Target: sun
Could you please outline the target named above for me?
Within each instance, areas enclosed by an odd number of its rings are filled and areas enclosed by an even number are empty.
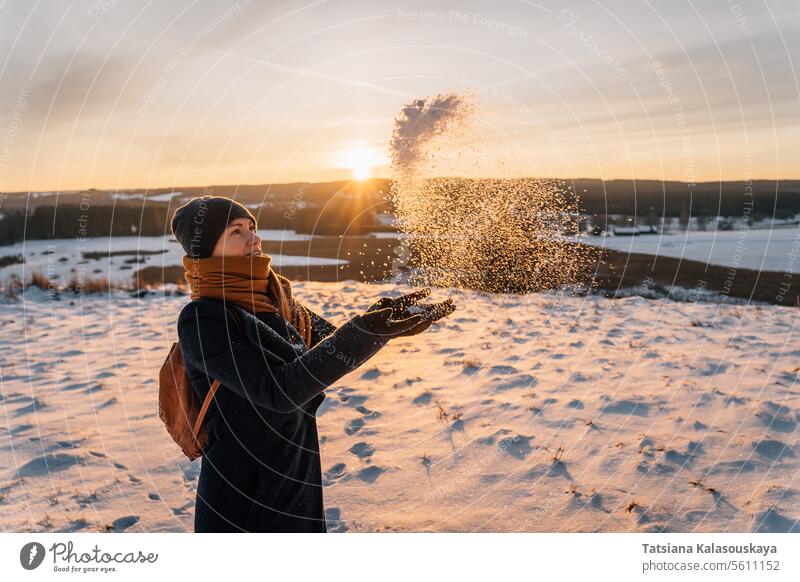
[[[366,180],[372,177],[374,168],[381,164],[382,158],[380,154],[377,150],[359,146],[351,148],[342,152],[342,161],[344,166],[351,170],[354,179],[360,181]]]

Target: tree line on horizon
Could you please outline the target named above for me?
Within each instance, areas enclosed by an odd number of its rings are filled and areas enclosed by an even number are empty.
[[[636,217],[724,216],[729,217],[749,216],[755,219],[762,217],[789,218],[800,213],[800,181],[773,181],[698,183],[692,187],[682,182],[580,179],[561,182],[580,213],[601,217],[614,214]],[[376,179],[360,185],[343,182],[319,184],[303,184],[236,187],[236,199],[244,204],[253,199],[259,206],[253,210],[261,229],[286,229],[323,235],[358,235],[374,230],[387,230],[376,225],[376,213],[391,211],[391,202],[385,195],[391,184],[389,180]],[[136,200],[112,201],[110,194],[103,191],[93,191],[91,205],[79,204],[86,194],[59,195],[60,199],[36,199],[31,211],[20,205],[14,210],[10,197],[5,199],[4,213],[0,219],[0,245],[10,245],[24,240],[114,236],[162,236],[170,233],[169,221],[177,204]],[[215,195],[233,195],[232,187],[213,187]],[[203,195],[195,189],[183,189],[183,196]]]
[[[115,236],[163,236],[171,233],[170,222],[175,209],[166,204],[145,206],[107,205],[93,205],[87,208],[78,204],[39,205],[30,212],[20,209],[8,212],[0,220],[0,245],[10,245],[27,240],[72,239]],[[253,210],[258,222],[259,229],[287,229],[302,233],[329,235],[347,234],[356,235],[364,234],[376,226],[374,212],[360,213],[356,217],[339,211],[335,208],[304,207],[277,212],[272,208],[261,207]]]

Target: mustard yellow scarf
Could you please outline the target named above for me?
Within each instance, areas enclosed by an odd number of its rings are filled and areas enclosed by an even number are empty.
[[[222,256],[193,259],[188,256],[183,256],[183,265],[185,269],[185,277],[191,288],[191,298],[206,297],[234,303],[253,313],[266,311],[280,313],[300,334],[309,348],[311,343],[311,324],[309,312],[293,298],[289,280],[273,271],[270,266],[271,257],[267,255],[259,256]]]

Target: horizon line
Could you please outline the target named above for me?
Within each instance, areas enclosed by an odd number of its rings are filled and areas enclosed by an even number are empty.
[[[394,178],[382,177],[374,177],[362,180],[347,179],[312,182],[301,180],[282,182],[275,182],[232,184],[191,185],[175,186],[109,188],[101,187],[95,187],[80,189],[65,189],[59,190],[47,189],[23,191],[0,191],[0,196],[27,195],[38,193],[69,194],[92,191],[107,192],[140,191],[148,192],[159,190],[171,190],[175,192],[184,189],[215,188],[235,188],[264,186],[268,187],[277,186],[286,186],[296,184],[326,184],[345,183],[362,184],[375,181],[392,181]],[[478,179],[532,179],[571,182],[589,180],[604,182],[617,182],[622,181],[637,182],[654,182],[687,184],[718,184],[748,182],[800,182],[800,178],[762,178],[719,180],[701,180],[690,182],[682,180],[649,178],[603,178],[591,177],[563,178],[521,176],[517,177],[493,178],[474,178]],[[447,176],[451,178],[461,176]]]

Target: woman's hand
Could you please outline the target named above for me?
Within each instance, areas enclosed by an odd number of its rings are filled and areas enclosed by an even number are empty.
[[[431,290],[426,288],[397,298],[384,297],[372,305],[362,317],[372,333],[394,337],[412,336],[421,333],[430,327],[431,323],[448,315],[454,311],[455,307],[451,299],[435,304],[416,304],[419,300],[429,295]]]
[[[367,313],[373,312],[388,308],[392,308],[392,317],[399,318],[403,316],[407,317],[411,314],[405,314],[405,310],[416,303],[423,298],[431,294],[431,288],[423,288],[423,289],[395,298],[383,297],[367,309]]]

